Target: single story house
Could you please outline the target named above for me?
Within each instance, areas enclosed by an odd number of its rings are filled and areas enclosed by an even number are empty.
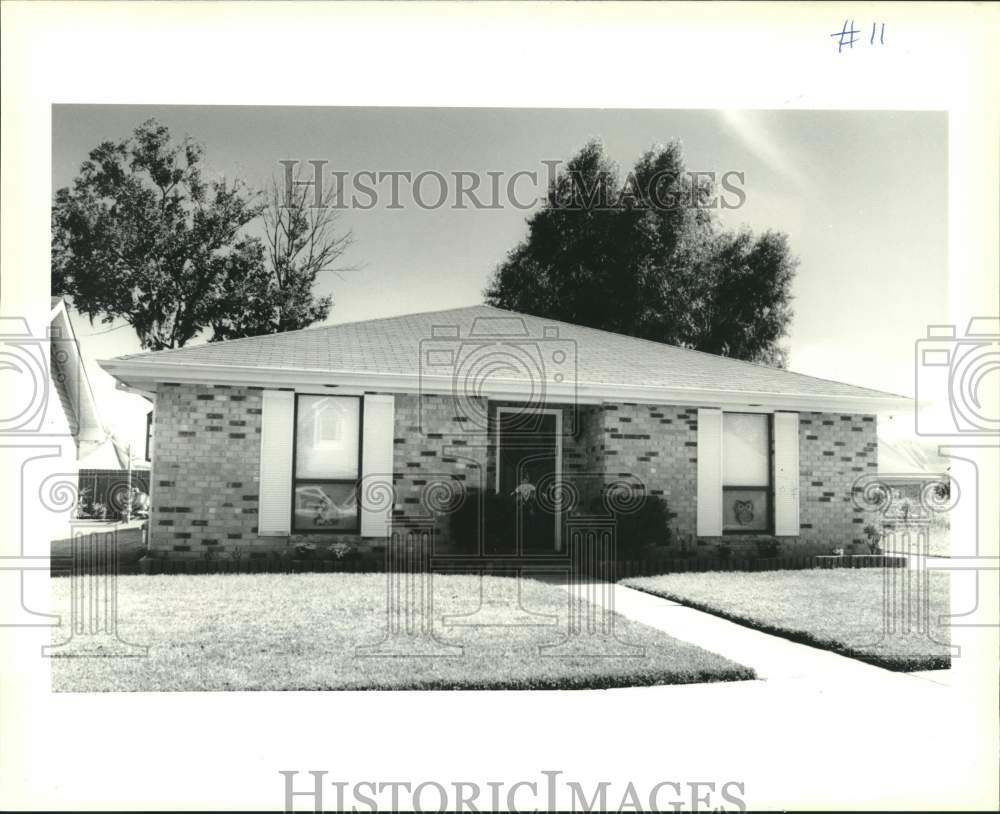
[[[683,545],[706,550],[724,541],[735,549],[777,539],[788,553],[824,553],[863,538],[863,510],[851,499],[854,480],[877,471],[877,415],[908,408],[909,401],[899,396],[599,330],[478,305],[125,356],[100,363],[120,384],[155,400],[150,549],[170,557],[251,557],[305,542],[348,542],[362,550],[382,550],[395,527],[440,513],[473,490],[511,494],[524,484],[554,516],[549,546],[560,551],[562,522],[588,508],[613,483],[666,499],[675,536]]]

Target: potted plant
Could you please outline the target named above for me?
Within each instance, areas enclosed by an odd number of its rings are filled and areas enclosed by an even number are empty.
[[[880,544],[884,534],[883,530],[874,524],[867,524],[863,529],[870,554],[874,555],[883,553]]]
[[[315,543],[305,542],[307,543],[298,543],[294,546],[297,559],[310,560],[315,558],[317,548]]]
[[[79,490],[74,510],[74,517],[77,519],[86,519],[90,517],[90,488],[83,488]]]

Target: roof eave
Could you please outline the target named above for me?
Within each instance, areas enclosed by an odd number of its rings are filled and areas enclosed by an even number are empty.
[[[438,394],[448,395],[454,392],[454,379],[447,376],[431,377],[418,374],[380,374],[345,371],[322,371],[301,369],[222,366],[139,362],[127,359],[100,360],[100,366],[128,387],[154,393],[158,382],[298,389],[327,389]],[[868,414],[898,412],[913,409],[913,400],[895,396],[840,396],[787,393],[781,394],[731,390],[656,387],[640,385],[619,385],[583,382],[558,384],[550,382],[545,387],[545,400],[555,403],[595,404],[607,401],[729,407],[753,409],[851,412]],[[479,394],[498,399],[538,399],[538,389],[523,381],[490,379],[483,383]]]

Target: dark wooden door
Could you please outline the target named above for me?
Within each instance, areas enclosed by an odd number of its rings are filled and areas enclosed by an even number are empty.
[[[552,491],[558,472],[558,427],[556,415],[501,412],[499,419],[499,448],[498,455],[499,481],[498,494],[510,498],[517,515],[517,551],[522,552],[547,552],[555,549],[558,518],[552,498]]]

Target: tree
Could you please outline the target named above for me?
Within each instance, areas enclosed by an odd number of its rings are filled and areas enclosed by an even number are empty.
[[[528,221],[528,235],[497,267],[485,292],[486,301],[496,306],[756,362],[783,366],[786,357],[778,342],[785,336],[792,314],[790,288],[797,263],[783,235],[769,231],[756,238],[748,231],[724,232],[712,216],[715,187],[705,174],[687,173],[679,143],[653,149],[642,155],[623,182],[597,142],[589,142],[551,183],[544,206]]]
[[[326,319],[332,306],[332,296],[314,297],[313,287],[320,272],[349,270],[337,263],[353,241],[352,232],[337,234],[335,230],[338,211],[332,206],[336,189],[330,189],[322,201],[313,201],[308,186],[300,182],[282,185],[272,178],[266,204],[262,212],[264,231],[261,262],[248,276],[232,275],[226,280],[226,295],[244,304],[244,310],[224,313],[212,323],[216,340],[295,330]]]
[[[268,205],[241,181],[203,180],[203,149],[187,136],[178,144],[172,142],[168,128],[150,119],[124,141],[101,143],[89,154],[72,186],[57,191],[52,211],[52,292],[70,296],[77,311],[107,324],[121,318],[133,327],[144,349],[178,348],[211,329],[211,340],[303,327],[329,314],[330,298],[314,300],[312,289],[315,278],[302,263],[281,268],[281,275],[265,253],[264,243],[252,234],[254,222],[263,218]],[[323,231],[308,238],[314,241],[337,240]],[[293,244],[301,233],[291,228]]]

